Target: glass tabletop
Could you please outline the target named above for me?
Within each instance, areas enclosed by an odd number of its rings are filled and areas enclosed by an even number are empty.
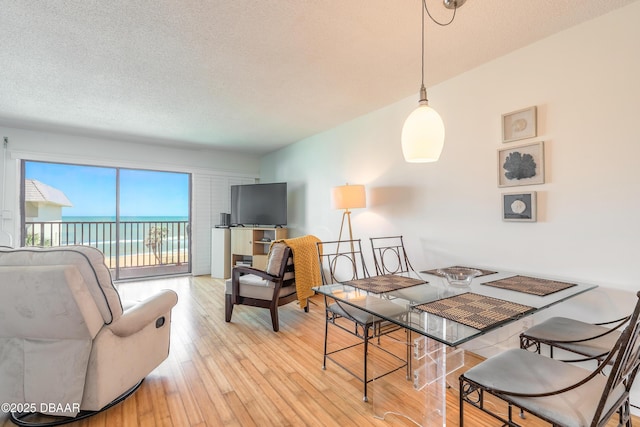
[[[379,280],[374,284],[375,279],[367,282],[347,282],[313,287],[314,291],[333,299],[339,304],[345,304],[356,307],[382,319],[389,321],[450,346],[456,346],[503,326],[597,287],[597,285],[553,280],[542,277],[524,276],[511,272],[495,272],[474,278],[469,287],[455,287],[448,285],[445,279],[431,272],[412,273],[411,278],[423,279],[426,283],[407,282],[404,288],[398,284],[403,280],[397,280],[392,276],[378,276]],[[558,285],[558,289],[543,295],[528,293],[536,283]],[[486,320],[480,311],[484,311],[490,318],[494,314],[501,315],[495,323],[479,326],[474,320]]]

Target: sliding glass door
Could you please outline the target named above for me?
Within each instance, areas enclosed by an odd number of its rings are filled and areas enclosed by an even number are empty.
[[[189,255],[189,210],[190,178],[189,174],[125,169],[120,169],[118,176],[118,214],[119,228],[118,265],[121,278],[145,277],[149,275],[184,273],[190,272]]]
[[[23,207],[22,216],[23,228],[22,245],[27,246],[50,246],[87,245],[96,247],[104,253],[107,264],[113,270],[115,279],[127,279],[190,272],[190,208],[191,178],[189,174],[169,172],[24,161],[22,186]]]

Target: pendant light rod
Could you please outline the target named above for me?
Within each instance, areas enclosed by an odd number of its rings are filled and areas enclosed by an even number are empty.
[[[427,102],[426,89],[424,84],[425,56],[425,11],[431,20],[438,25],[443,26],[448,26],[454,21],[457,9],[463,5],[467,0],[443,0],[444,6],[448,9],[453,9],[453,13],[450,20],[447,22],[439,22],[430,13],[427,5],[426,0],[421,0],[422,5],[421,8],[421,15],[422,19],[421,26],[422,37],[421,52],[421,61],[422,74],[421,76],[420,103]]]
[[[428,102],[426,93],[426,89],[424,84],[425,54],[425,20],[426,0],[421,0],[424,7],[421,7],[421,18],[422,16],[421,25],[421,32],[422,36],[421,43],[421,80],[420,97],[419,102]]]

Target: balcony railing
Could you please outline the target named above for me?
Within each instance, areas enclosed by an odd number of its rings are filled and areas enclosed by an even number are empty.
[[[25,246],[41,246],[50,247],[57,246],[80,245],[96,247],[104,253],[106,265],[110,268],[148,267],[161,266],[181,266],[188,264],[189,244],[189,221],[125,221],[117,222],[100,221],[92,222],[25,222]]]

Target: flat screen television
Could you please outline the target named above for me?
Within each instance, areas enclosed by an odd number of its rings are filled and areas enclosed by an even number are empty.
[[[231,186],[231,225],[238,226],[246,225],[285,226],[287,223],[287,183],[267,183],[265,184],[258,184],[236,185]]]

